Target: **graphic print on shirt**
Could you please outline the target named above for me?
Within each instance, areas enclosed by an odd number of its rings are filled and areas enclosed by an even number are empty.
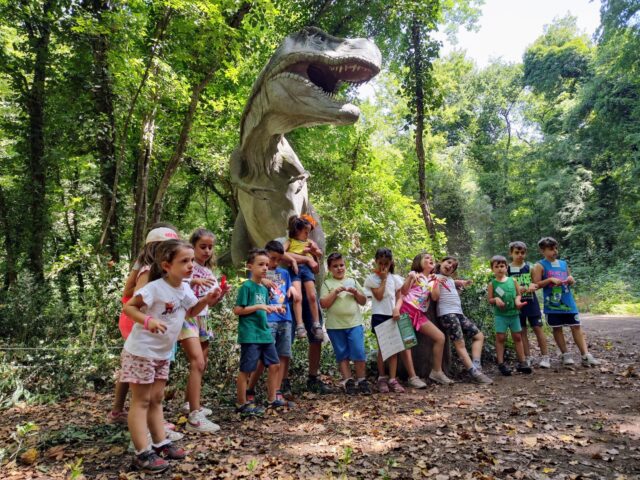
[[[165,302],[165,308],[161,315],[169,315],[173,313],[174,313],[175,306],[174,302]]]
[[[281,305],[286,302],[285,281],[280,273],[273,271],[269,271],[267,274],[267,278],[274,283],[275,286],[269,289],[269,295],[271,299],[271,304],[276,304]]]
[[[545,278],[557,278],[564,283],[560,285],[551,285],[551,294],[545,297],[545,307],[547,307],[551,310],[564,311],[571,311],[575,308],[564,301],[570,293],[570,290],[566,282],[568,275],[567,271],[549,270],[545,272]]]

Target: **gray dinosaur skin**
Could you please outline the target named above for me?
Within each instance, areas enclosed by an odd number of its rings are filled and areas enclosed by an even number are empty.
[[[361,112],[356,106],[339,99],[333,94],[342,82],[357,84],[370,80],[380,71],[381,57],[379,49],[368,39],[343,39],[331,36],[315,28],[307,28],[285,38],[257,79],[242,116],[240,145],[233,152],[230,163],[231,178],[239,204],[239,210],[232,237],[231,255],[234,264],[243,265],[249,249],[265,245],[270,240],[287,236],[287,220],[291,215],[312,214],[318,223],[311,236],[323,251],[325,247],[324,235],[319,219],[308,198],[307,180],[310,176],[283,135],[297,128],[326,124],[347,125],[357,121]]]

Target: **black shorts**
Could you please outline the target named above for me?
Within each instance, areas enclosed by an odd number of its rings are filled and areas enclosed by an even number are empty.
[[[541,327],[542,325],[542,317],[541,315],[531,316],[523,315],[521,312],[520,317],[520,323],[523,330],[526,330],[527,326],[527,320],[531,328],[537,327]]]
[[[546,319],[549,326],[553,328],[560,328],[566,326],[580,326],[580,321],[578,313],[573,314],[559,313],[546,313]]]
[[[266,343],[262,344],[254,343],[243,343],[241,346],[240,367],[240,371],[244,373],[250,373],[256,370],[258,361],[260,359],[265,367],[280,363],[276,348],[274,343]]]
[[[388,320],[392,318],[392,315],[373,314],[371,318],[371,326],[374,333],[375,335],[375,327]]]

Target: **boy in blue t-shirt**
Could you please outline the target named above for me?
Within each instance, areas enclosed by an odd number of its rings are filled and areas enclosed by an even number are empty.
[[[574,362],[567,350],[567,346],[562,327],[570,326],[573,338],[581,353],[583,366],[595,366],[601,364],[588,351],[586,341],[580,323],[577,306],[573,297],[570,287],[576,283],[571,275],[567,262],[558,258],[558,243],[553,237],[544,237],[537,243],[544,258],[534,265],[532,280],[539,288],[543,288],[544,310],[548,324],[553,328],[554,339],[562,354],[562,361],[564,366],[572,366]]]
[[[507,276],[513,277],[517,280],[521,297],[521,301],[526,303],[520,310],[519,314],[520,322],[522,329],[522,340],[527,364],[531,365],[531,354],[527,331],[527,321],[535,334],[540,349],[541,357],[539,363],[539,368],[550,368],[550,362],[548,354],[546,338],[542,328],[542,316],[540,307],[536,293],[537,288],[537,284],[532,282],[531,278],[533,267],[529,262],[526,262],[527,246],[523,241],[514,241],[509,244],[509,251],[512,261],[508,266]]]
[[[291,353],[292,337],[292,319],[289,300],[295,292],[293,288],[288,270],[279,266],[284,254],[284,249],[281,243],[277,241],[270,241],[265,246],[269,261],[267,274],[261,283],[269,290],[268,305],[280,306],[281,310],[267,314],[267,322],[271,332],[280,363],[279,372],[276,383],[276,402],[281,406],[293,407],[294,403],[284,399],[281,389],[282,379],[287,376]],[[257,368],[250,377],[247,393],[247,399],[253,402],[255,398],[255,388],[264,370],[264,367],[260,361]]]

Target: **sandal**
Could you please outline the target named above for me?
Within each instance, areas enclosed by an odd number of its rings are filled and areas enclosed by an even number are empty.
[[[319,322],[315,322],[317,323],[313,323],[312,327],[311,331],[312,330],[314,338],[318,341],[320,341],[324,340],[324,332],[322,326]]]
[[[307,331],[304,325],[297,325],[295,331],[296,337],[299,338],[305,338],[307,335]]]

